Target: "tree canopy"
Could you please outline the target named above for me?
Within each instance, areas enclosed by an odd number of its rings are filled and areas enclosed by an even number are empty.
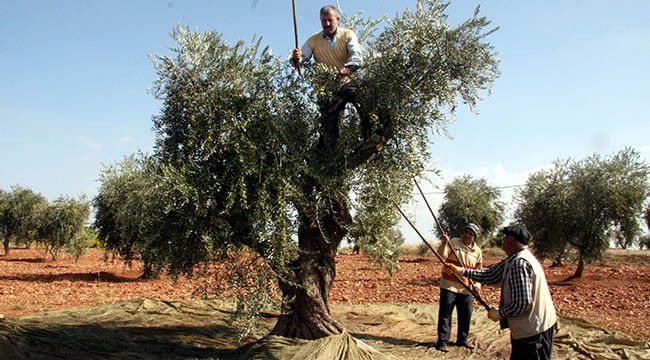
[[[37,220],[37,212],[46,206],[48,200],[41,195],[29,189],[18,186],[13,186],[9,192],[0,190],[0,235],[3,239],[5,255],[10,253],[10,241],[29,241],[35,237],[35,231],[38,225]]]
[[[154,57],[159,77],[153,91],[163,106],[154,119],[156,138],[154,153],[155,170],[148,173],[152,180],[143,192],[143,212],[147,212],[143,236],[152,263],[175,274],[191,274],[196,266],[227,258],[250,259],[246,264],[264,279],[273,279],[283,298],[283,313],[272,333],[291,337],[316,338],[342,331],[342,326],[329,314],[328,295],[336,273],[334,261],[340,241],[352,235],[379,249],[398,238],[394,227],[398,219],[390,201],[401,203],[411,197],[412,179],[424,169],[429,159],[430,136],[443,134],[458,101],[473,107],[499,74],[493,47],[484,40],[492,31],[487,20],[476,13],[470,19],[455,27],[448,24],[444,4],[438,1],[418,1],[416,11],[407,10],[388,22],[377,37],[372,30],[373,22],[357,18],[352,25],[363,25],[365,42],[364,66],[352,76],[344,79],[324,67],[305,65],[300,77],[285,60],[277,58],[257,40],[228,45],[218,32],[197,33],[180,26],[171,33],[177,44],[168,55]],[[262,294],[251,289],[248,294]]]
[[[649,167],[632,148],[628,148],[606,157],[596,154],[580,161],[556,161],[552,169],[536,172],[530,176],[526,184],[518,193],[519,206],[515,214],[518,219],[527,225],[534,235],[534,247],[538,255],[557,259],[565,255],[568,244],[579,251],[579,264],[574,276],[580,276],[584,267],[584,263],[599,259],[612,241],[623,241],[627,245],[634,244],[640,234],[640,223],[645,203],[650,187],[648,181]]]
[[[37,213],[36,240],[45,245],[47,252],[48,250],[54,259],[63,248],[67,253],[77,259],[85,252],[88,238],[85,229],[85,224],[88,220],[90,213],[90,204],[84,197],[76,199],[69,197],[61,196],[49,203]]]
[[[475,179],[468,175],[456,178],[445,186],[444,190],[445,196],[444,200],[440,207],[440,221],[443,228],[453,236],[460,236],[468,222],[474,223],[480,227],[481,233],[477,239],[479,244],[485,239],[489,238],[503,222],[505,206],[500,199],[500,190],[495,187],[489,185],[484,178]]]
[[[85,251],[87,238],[84,226],[90,214],[90,207],[85,198],[75,199],[62,196],[50,203],[44,196],[29,189],[14,185],[9,192],[0,189],[0,238],[3,238],[5,255],[9,254],[11,241],[28,245],[35,241],[45,246],[46,250],[54,257],[60,250],[64,249],[76,259]]]

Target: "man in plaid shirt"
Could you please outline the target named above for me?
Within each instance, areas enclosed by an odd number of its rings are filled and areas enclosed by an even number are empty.
[[[488,316],[491,320],[500,322],[502,328],[510,328],[512,351],[510,359],[551,359],[552,345],[556,329],[557,317],[543,269],[539,262],[527,248],[532,236],[527,230],[519,226],[509,226],[500,230],[504,235],[502,248],[507,255],[505,259],[487,268],[480,270],[463,269],[453,264],[448,264],[449,268],[461,275],[481,283],[490,284],[501,282],[501,297],[499,309],[492,309],[488,312]]]

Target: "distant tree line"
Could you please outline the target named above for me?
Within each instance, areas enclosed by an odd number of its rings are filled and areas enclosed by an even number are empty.
[[[624,249],[635,246],[650,250],[650,216],[648,166],[633,149],[626,149],[607,157],[595,155],[579,161],[557,159],[549,169],[541,170],[530,175],[525,185],[516,192],[517,207],[514,213],[514,221],[525,225],[534,235],[533,246],[537,256],[554,260],[554,265],[562,265],[573,248],[577,253],[577,268],[574,276],[580,276],[586,263],[600,259],[611,244]],[[101,187],[92,204],[95,209],[94,230],[85,226],[90,214],[90,202],[83,198],[76,199],[62,196],[52,201],[29,189],[15,186],[7,191],[0,189],[0,238],[6,255],[10,252],[10,243],[26,247],[36,242],[55,258],[62,249],[76,258],[84,253],[89,240],[97,234],[102,246],[127,261],[138,259],[143,261],[144,277],[154,277],[164,269],[158,265],[160,257],[173,256],[175,243],[161,235],[159,219],[178,209],[164,202],[160,168],[150,157],[132,155],[115,164],[105,166],[100,176]],[[478,241],[482,245],[500,245],[497,232],[505,217],[505,206],[501,200],[500,190],[483,180],[464,175],[456,178],[446,185],[438,216],[443,228],[451,234],[459,234],[466,222],[474,222],[483,229]],[[404,241],[402,234],[394,228],[391,243],[369,242],[366,235],[350,234],[350,238],[392,271],[400,253],[399,247]]]
[[[76,259],[85,252],[87,242],[92,235],[85,226],[90,214],[90,203],[83,197],[77,199],[69,197],[61,196],[53,201],[48,201],[44,196],[29,189],[18,186],[14,186],[8,191],[0,189],[0,238],[3,242],[4,254],[10,254],[10,243],[28,247],[33,243],[40,244],[54,259],[62,249]]]
[[[577,254],[577,266],[574,276],[579,277],[583,272],[585,264],[602,258],[605,251],[612,244],[624,249],[634,246],[650,248],[650,238],[642,229],[644,224],[650,231],[650,206],[647,201],[650,190],[648,181],[649,167],[632,148],[628,148],[609,156],[594,155],[582,160],[556,160],[550,169],[538,171],[530,175],[525,185],[517,190],[515,197],[517,205],[513,221],[524,225],[534,234],[533,249],[539,257],[552,259],[556,265],[562,264],[573,249]],[[482,179],[474,179],[469,176],[462,176],[449,183],[444,190],[445,198],[440,207],[440,220],[452,234],[459,234],[467,222],[474,222],[483,228],[483,234],[477,241],[482,244],[500,245],[495,233],[503,221],[505,206],[499,201],[500,193],[498,189],[489,185]]]

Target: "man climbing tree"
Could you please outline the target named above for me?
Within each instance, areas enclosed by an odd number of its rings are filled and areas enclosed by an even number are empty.
[[[292,59],[293,64],[297,67],[304,61],[308,60],[313,56],[318,64],[331,67],[342,75],[348,75],[360,66],[362,62],[362,48],[354,31],[339,27],[340,16],[337,8],[331,5],[326,5],[321,8],[320,13],[320,20],[323,31],[313,35],[306,41],[302,48],[297,48],[293,50]]]
[[[472,108],[479,99],[479,92],[488,89],[498,73],[494,50],[484,39],[491,33],[488,20],[477,15],[455,28],[446,23],[445,5],[437,1],[418,1],[416,11],[406,11],[390,22],[379,36],[367,42],[363,65],[346,85],[351,91],[340,92],[339,72],[306,64],[300,77],[285,61],[272,57],[269,51],[258,51],[260,44],[228,46],[217,32],[193,33],[180,26],[172,35],[178,43],[172,56],[159,56],[156,61],[159,77],[154,91],[164,104],[153,122],[156,133],[155,158],[161,165],[145,208],[150,218],[144,247],[158,265],[174,274],[191,273],[196,265],[208,263],[242,249],[249,253],[251,268],[273,274],[283,300],[282,313],[272,333],[289,337],[312,339],[340,333],[344,327],[330,315],[328,296],[336,275],[335,259],[340,242],[348,236],[371,242],[379,249],[392,236],[398,218],[389,201],[404,202],[411,196],[412,178],[421,172],[428,160],[429,135],[443,132],[448,121],[447,113],[454,110],[459,99]],[[325,110],[317,105],[327,98],[336,106]],[[368,133],[363,135],[358,125],[362,121],[370,125]],[[366,23],[347,24],[363,27]]]

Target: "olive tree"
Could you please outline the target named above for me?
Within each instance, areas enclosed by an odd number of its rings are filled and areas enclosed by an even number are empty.
[[[631,147],[626,149],[607,157],[596,154],[580,161],[557,161],[551,170],[545,170],[532,174],[525,185],[518,193],[519,206],[515,214],[518,219],[527,225],[534,235],[534,246],[539,256],[555,258],[565,253],[567,244],[573,246],[579,253],[578,264],[574,277],[580,277],[584,269],[585,263],[601,258],[612,240],[611,233],[618,233],[628,245],[633,244],[640,234],[640,223],[646,197],[650,188],[648,181],[649,167]]]
[[[482,230],[477,242],[481,243],[481,239],[487,239],[489,235],[494,233],[504,220],[504,214],[505,206],[500,199],[501,191],[495,187],[489,185],[484,178],[475,179],[468,175],[454,178],[450,183],[445,185],[444,192],[444,199],[439,209],[439,219],[443,229],[453,235],[461,234],[467,223],[471,222],[477,224]]]
[[[564,258],[567,254],[565,250],[572,235],[575,231],[570,220],[573,215],[574,210],[571,205],[570,168],[569,161],[554,161],[552,169],[541,170],[529,176],[526,185],[515,194],[519,204],[514,217],[524,223],[533,233],[535,253],[542,258],[550,258],[554,260],[553,266],[562,265]]]
[[[0,235],[3,239],[4,251],[5,255],[9,254],[10,250],[10,242],[18,240],[28,242],[36,236],[34,232],[37,226],[37,216],[38,210],[47,204],[47,199],[43,196],[29,189],[18,186],[13,186],[10,192],[0,191]]]
[[[343,326],[330,315],[328,296],[336,275],[335,259],[340,242],[352,235],[373,243],[395,240],[394,225],[399,218],[390,202],[404,203],[410,196],[413,177],[422,172],[429,158],[430,135],[443,133],[458,100],[473,107],[498,74],[494,50],[485,39],[491,32],[488,21],[476,12],[472,18],[455,27],[448,24],[444,5],[437,1],[418,1],[416,11],[407,10],[388,22],[379,36],[367,36],[364,66],[352,76],[343,78],[323,67],[305,65],[300,77],[285,60],[276,58],[257,41],[228,45],[218,32],[196,33],[180,26],[172,34],[178,45],[170,50],[174,53],[154,58],[159,77],[153,91],[163,105],[154,119],[156,141],[153,156],[160,166],[145,203],[150,212],[146,234],[147,250],[155,264],[175,274],[191,274],[197,265],[208,264],[243,248],[250,254],[249,268],[266,270],[273,275],[283,300],[282,313],[271,333],[291,337],[313,339],[342,332]]]
[[[152,278],[158,275],[148,258],[141,256],[145,250],[147,237],[145,236],[147,222],[153,211],[147,204],[146,197],[147,192],[156,186],[152,182],[154,178],[150,172],[155,168],[154,164],[148,156],[142,154],[138,156],[132,155],[126,157],[118,163],[105,165],[102,169],[100,175],[100,187],[96,196],[92,201],[95,208],[95,219],[94,224],[98,237],[105,249],[114,254],[120,256],[128,263],[137,258],[143,259],[143,278]]]
[[[77,260],[86,251],[86,243],[87,237],[85,229],[85,224],[89,220],[90,210],[90,203],[83,197],[77,199],[65,196],[61,196],[48,204],[42,207],[38,213],[38,218],[36,228],[36,240],[43,244],[54,260],[60,251],[64,249]]]

